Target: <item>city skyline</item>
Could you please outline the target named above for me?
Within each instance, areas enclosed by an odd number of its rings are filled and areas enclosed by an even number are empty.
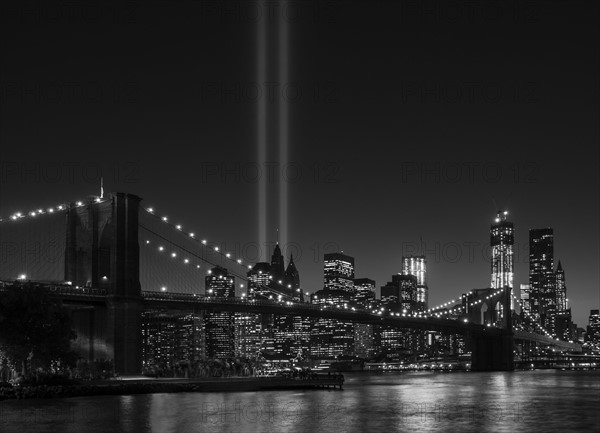
[[[261,262],[253,263],[253,271],[248,271],[248,283],[250,284],[250,275],[254,272],[262,272],[257,270],[263,265],[272,270],[270,274],[274,278],[273,282],[280,281],[277,283],[281,285],[281,290],[285,292],[291,290],[297,294],[300,301],[304,294],[312,294],[321,289],[340,285],[340,283],[333,281],[328,283],[327,273],[328,265],[326,265],[322,281],[323,281],[322,287],[308,288],[306,286],[300,287],[299,282],[298,271],[292,257],[289,257],[290,260],[286,270],[285,263],[285,258],[282,253],[278,241],[272,244],[273,250],[270,264]],[[502,251],[495,256],[493,247],[494,243],[501,246],[504,238],[512,248],[513,241],[514,226],[512,222],[508,220],[509,211],[504,211],[498,211],[490,226],[490,231],[491,241],[489,245],[491,249],[489,259],[492,266],[492,282],[496,279],[500,279],[508,281],[512,279],[512,273],[508,272],[506,276],[494,276],[494,263],[501,259]],[[425,283],[424,289],[419,290],[425,293],[424,299],[427,300],[429,292],[428,286],[426,284],[427,276],[426,267],[427,255],[414,255],[410,254],[402,257],[401,267],[402,271],[394,273],[394,275],[410,274],[412,273],[406,271],[408,267],[413,267],[417,272],[412,274],[417,276],[419,281]],[[548,252],[548,266],[544,265],[543,269],[549,266],[549,271],[555,282],[556,280],[554,269],[554,255],[553,250],[554,240],[553,229],[548,227],[541,229],[529,229],[529,244],[532,245],[532,241],[536,236],[540,236],[544,239],[550,236],[550,246],[548,251],[544,250],[544,260]],[[344,277],[350,282],[341,284],[340,288],[345,285],[349,285],[353,287],[353,281],[355,281],[354,268],[355,257],[346,255],[342,252],[334,252],[332,253],[325,253],[323,259],[325,263],[331,259],[332,263],[341,263],[342,268],[347,267],[351,269],[352,275],[349,274]],[[4,217],[7,221],[12,219],[29,218],[36,218],[37,212],[37,218],[41,217],[41,213],[46,214],[42,218],[52,215],[51,209],[44,208],[36,211],[18,212],[10,216]],[[536,253],[530,248],[528,259],[529,272],[528,277],[528,286],[531,293],[533,287],[533,293],[540,293],[540,288],[535,289],[535,284],[532,285],[532,276],[535,268],[539,266],[532,261]],[[233,264],[239,258],[242,257],[237,251],[229,251],[227,255],[227,260]],[[159,218],[162,222],[167,224],[180,231],[185,229],[180,225],[176,225],[171,222],[168,217],[164,216]],[[545,297],[550,296],[544,292],[540,295],[536,295],[532,297],[529,293],[526,296],[527,301],[534,305],[537,301],[535,296],[540,296]],[[559,265],[556,270],[558,275],[562,274],[562,282],[564,290],[564,272],[559,259]],[[213,254],[219,255],[223,255],[227,252],[225,248],[217,248]],[[93,203],[100,199],[100,196],[87,195],[89,202]],[[377,284],[375,279],[375,294],[380,296],[380,289],[383,285]],[[250,285],[247,286],[247,289],[243,289],[243,284],[235,291],[243,293],[250,289]],[[71,205],[76,207],[85,202],[83,201],[70,201]],[[545,322],[546,329],[554,331],[554,325]],[[551,304],[558,302],[565,302],[560,300],[552,295]],[[24,280],[28,276],[24,273],[19,273],[18,279]],[[425,258],[425,263],[422,264],[412,263],[421,258]],[[530,309],[535,317],[540,307]],[[146,208],[146,212],[154,214],[155,208]],[[67,204],[57,206],[56,210],[67,208]],[[512,260],[508,260],[507,270],[512,268]],[[368,280],[371,278],[360,275],[359,280]],[[222,246],[222,244],[213,240],[210,244]],[[245,268],[248,262],[244,257],[242,267]],[[208,261],[216,267],[215,269],[220,269],[220,265],[216,265],[209,261],[214,259],[214,257]],[[509,232],[504,233],[501,229],[506,226]],[[513,250],[509,246],[509,256],[513,255]],[[481,285],[473,289],[479,289],[487,286]],[[554,311],[557,308],[553,308],[551,316],[554,317]],[[423,299],[423,295],[418,294],[419,299]],[[571,317],[571,308],[569,308],[569,317]],[[520,300],[522,293],[517,294]],[[233,275],[241,275],[235,271]],[[542,288],[546,292],[551,289]],[[168,290],[163,285],[162,290]],[[585,317],[586,312],[580,312]],[[207,277],[211,274],[209,270]],[[490,287],[495,288],[492,283]],[[553,288],[553,293],[557,289]],[[434,302],[429,307],[433,307]],[[56,242],[55,239],[50,242]],[[494,257],[500,257],[495,260]],[[520,284],[522,290],[523,284]],[[4,260],[8,259],[7,255]],[[203,239],[202,243],[206,243]],[[291,289],[292,285],[295,288]],[[469,287],[466,291],[470,290]],[[291,274],[287,274],[291,271]]]

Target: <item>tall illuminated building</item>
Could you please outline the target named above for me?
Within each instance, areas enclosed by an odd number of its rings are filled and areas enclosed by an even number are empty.
[[[350,292],[354,292],[354,257],[349,256],[342,253],[330,253],[324,255],[324,288],[331,290],[342,290]]]
[[[541,324],[550,333],[554,333],[554,320],[556,312],[556,276],[554,270],[554,236],[552,228],[543,228],[539,229],[530,229],[529,234],[529,275],[530,295],[531,313],[534,320]]]
[[[285,287],[289,292],[288,294],[292,297],[293,300],[299,302],[303,302],[304,298],[303,293],[300,286],[300,280],[299,273],[297,269],[293,260],[293,256],[290,256],[290,260],[286,269],[284,273],[283,279],[283,283]]]
[[[522,309],[523,314],[527,316],[531,316],[532,312],[531,305],[531,292],[529,284],[520,284],[520,294]]]
[[[354,279],[354,289],[355,293],[354,298],[354,305],[361,309],[369,309],[371,305],[375,299],[376,284],[374,280],[367,278],[360,278],[358,279]]]
[[[310,336],[310,352],[312,357],[318,359],[327,359],[332,360],[341,355],[354,355],[354,327],[352,322],[343,322],[335,319],[325,318],[317,318],[314,321]],[[345,290],[323,289],[314,293],[311,300],[314,305],[319,305],[325,309],[349,308],[351,305],[351,293]]]
[[[209,358],[227,358],[235,356],[235,327],[234,314],[230,312],[211,312],[206,315],[205,323],[206,343],[206,353]],[[234,277],[230,275],[227,269],[217,266],[208,271],[210,272],[205,278],[206,297],[235,298],[235,281]]]
[[[304,317],[267,314],[245,314],[243,320],[238,321],[237,327],[241,342],[240,353],[260,352],[271,360],[278,361],[284,361],[297,358],[300,352],[305,357],[308,353],[310,327],[311,323],[309,318]],[[264,262],[257,263],[247,274],[248,278],[248,290],[247,295],[249,299],[266,300],[274,300],[279,299],[303,302],[303,293],[300,286],[300,275],[291,256],[287,268],[284,268],[284,260],[278,245],[276,245],[270,263]]]
[[[600,310],[595,309],[590,311],[589,320],[586,332],[586,341],[590,343],[594,347],[597,349],[600,349]]]
[[[374,333],[376,332],[374,325],[368,324],[354,323],[354,340],[355,356],[366,359],[372,357],[375,353],[375,337]],[[355,295],[353,304],[356,308],[368,310],[374,307],[375,301],[376,282],[368,278],[360,278],[354,280]]]
[[[492,250],[491,271],[491,287],[495,289],[507,287],[513,288],[514,263],[513,260],[514,230],[514,224],[507,219],[508,211],[499,211],[490,230],[490,245]]]
[[[239,336],[238,352],[240,356],[248,358],[255,358],[266,352],[272,353],[274,351],[273,318],[273,314],[260,314],[251,313],[242,315],[237,319],[236,330]],[[247,298],[250,300],[265,300],[272,299],[276,294],[271,290],[270,285],[272,284],[271,265],[267,262],[258,262],[247,273]]]
[[[279,244],[276,244],[274,251],[271,258],[271,262],[270,271],[272,276],[274,280],[282,280],[284,276],[285,271],[284,262],[284,258],[280,249]]]
[[[566,285],[565,277],[565,273],[559,260],[555,274],[555,280],[556,302],[556,313],[559,314],[566,312],[568,309],[568,303]]]
[[[557,337],[567,341],[575,339],[575,334],[576,328],[572,321],[572,317],[571,310],[568,305],[566,282],[565,274],[560,259],[554,277],[556,302],[554,324],[554,331]]]
[[[416,256],[411,255],[402,257],[402,275],[414,275],[417,280],[416,307],[417,311],[425,311],[428,307],[428,292],[426,266],[426,257],[423,255]]]
[[[403,314],[408,315],[417,312],[417,277],[413,275],[404,275],[398,274],[392,276],[392,281],[381,287],[381,305],[384,309],[385,313],[391,312],[395,314]],[[381,348],[387,352],[389,357],[396,357],[413,352],[417,349],[417,342],[419,338],[419,332],[406,329],[401,329],[394,327],[383,327],[381,331]]]
[[[267,262],[258,262],[247,273],[248,286],[247,287],[247,295],[249,299],[267,299],[273,294],[269,288],[272,278],[270,264]]]
[[[324,254],[324,289],[313,294],[312,303],[326,308],[350,308],[354,300],[355,291],[354,286],[354,258],[341,253]],[[333,359],[340,355],[354,355],[354,327],[352,322],[342,322],[334,319],[324,318],[318,318],[314,322],[311,332],[311,356],[320,359]]]
[[[381,304],[395,313],[413,313],[418,311],[417,306],[418,281],[416,276],[412,275],[404,275],[398,274],[392,276],[392,281],[381,287]]]

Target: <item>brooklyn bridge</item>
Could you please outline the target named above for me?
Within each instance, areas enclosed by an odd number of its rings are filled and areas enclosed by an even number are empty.
[[[555,338],[530,318],[526,326],[515,326],[522,318],[512,314],[513,299],[510,288],[473,290],[424,313],[406,314],[352,307],[326,306],[303,302],[271,287],[264,289],[273,292],[273,299],[261,300],[245,297],[244,283],[247,279],[246,272],[251,266],[234,254],[170,221],[166,216],[158,216],[153,209],[142,206],[142,199],[136,195],[118,192],[103,196],[15,214],[1,220],[2,258],[0,265],[0,290],[8,285],[27,283],[44,287],[49,294],[60,299],[71,311],[77,335],[77,349],[83,359],[112,359],[117,372],[123,375],[140,373],[142,368],[142,317],[145,310],[164,309],[191,312],[240,312],[331,319],[403,329],[427,330],[464,336],[471,350],[471,369],[475,371],[509,371],[514,369],[514,343],[528,344],[533,343],[566,352],[581,352],[581,345]],[[208,265],[224,267],[241,282],[238,287],[240,295],[232,298],[209,296],[203,289],[203,279]],[[494,320],[484,322],[482,310],[491,312]]]

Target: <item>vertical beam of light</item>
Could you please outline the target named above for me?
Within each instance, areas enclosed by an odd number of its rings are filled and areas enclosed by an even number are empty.
[[[257,115],[257,146],[258,150],[257,161],[260,175],[257,183],[258,189],[258,198],[257,202],[258,214],[258,261],[264,261],[266,254],[265,250],[267,243],[267,178],[264,172],[266,165],[267,141],[267,105],[266,96],[262,95],[258,100]],[[265,1],[261,1],[259,5],[262,13],[257,22],[257,84],[261,89],[266,81],[266,65],[267,61],[266,50],[267,41],[266,32],[267,18]]]
[[[287,248],[288,236],[288,182],[286,175],[288,166],[289,130],[289,102],[286,97],[286,89],[289,82],[289,30],[287,0],[282,0],[279,28],[279,86],[281,90],[279,101],[279,166],[281,170],[279,178],[279,239],[284,255]]]

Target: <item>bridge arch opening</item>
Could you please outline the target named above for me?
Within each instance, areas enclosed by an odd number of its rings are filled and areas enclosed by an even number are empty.
[[[488,319],[488,311],[489,309],[486,303],[482,303],[484,304],[480,307],[480,323],[482,324],[486,324],[486,322]]]
[[[500,301],[495,302],[494,305],[494,320],[495,318],[493,325],[501,327],[503,322],[504,316],[504,307],[502,301],[498,300]]]

